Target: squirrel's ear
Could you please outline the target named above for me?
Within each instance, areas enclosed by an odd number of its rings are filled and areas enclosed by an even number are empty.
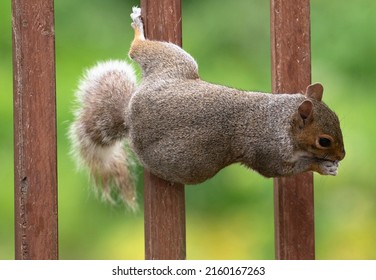
[[[304,100],[299,106],[298,111],[300,116],[304,123],[312,117],[313,105],[311,101],[309,100]]]
[[[306,97],[314,99],[318,101],[320,101],[322,100],[323,92],[323,87],[320,83],[316,83],[308,86],[306,90]]]

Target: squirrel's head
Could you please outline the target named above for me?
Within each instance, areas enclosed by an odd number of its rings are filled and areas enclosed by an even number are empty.
[[[292,134],[295,139],[295,143],[298,149],[310,153],[314,157],[320,160],[339,161],[343,159],[345,155],[344,145],[339,120],[336,114],[331,110],[321,101],[323,93],[323,86],[318,83],[308,86],[305,95],[306,99],[300,104],[296,113],[293,118],[292,127]]]

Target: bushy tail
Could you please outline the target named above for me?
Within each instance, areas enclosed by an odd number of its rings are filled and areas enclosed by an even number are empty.
[[[124,148],[124,143],[128,133],[127,114],[129,101],[136,85],[136,78],[132,67],[123,61],[108,61],[100,63],[88,70],[80,82],[76,94],[78,106],[74,112],[75,118],[70,128],[70,136],[73,154],[76,156],[78,163],[88,169],[95,186],[103,190],[102,195],[105,200],[115,203],[115,197],[120,197],[130,209],[135,210],[137,206],[135,185],[131,173],[131,161]]]

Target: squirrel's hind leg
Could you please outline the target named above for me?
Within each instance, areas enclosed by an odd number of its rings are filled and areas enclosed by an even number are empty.
[[[141,16],[141,8],[135,7],[133,7],[132,10],[131,17],[132,21],[133,21],[131,25],[134,30],[134,41],[139,40],[145,40],[144,32],[144,28]]]

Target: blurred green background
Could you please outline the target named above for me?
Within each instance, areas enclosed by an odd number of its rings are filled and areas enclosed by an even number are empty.
[[[342,123],[347,155],[341,166],[337,177],[315,176],[315,203],[316,255],[318,259],[376,259],[376,173],[374,159],[376,152],[376,112],[375,108],[376,36],[373,29],[376,25],[376,1],[364,0],[344,2],[340,0],[311,0],[312,40],[312,80],[322,82],[325,88],[324,101],[337,112]],[[57,77],[57,103],[59,195],[59,247],[61,259],[144,259],[143,230],[143,213],[130,214],[122,207],[113,207],[103,203],[89,190],[86,174],[77,172],[69,155],[69,145],[66,135],[72,116],[71,112],[74,89],[83,70],[98,61],[113,58],[126,58],[132,35],[129,14],[133,5],[138,5],[138,1],[114,0],[56,0],[55,5]],[[274,259],[273,182],[236,164],[225,169],[212,179],[201,185],[186,187],[187,247],[187,259]],[[269,18],[269,0],[225,0],[183,1],[183,46],[198,62],[202,79],[248,90],[271,91]],[[13,189],[13,154],[11,32],[11,1],[0,1],[0,99],[0,259],[14,259]],[[142,172],[140,172],[140,194],[142,194]]]

